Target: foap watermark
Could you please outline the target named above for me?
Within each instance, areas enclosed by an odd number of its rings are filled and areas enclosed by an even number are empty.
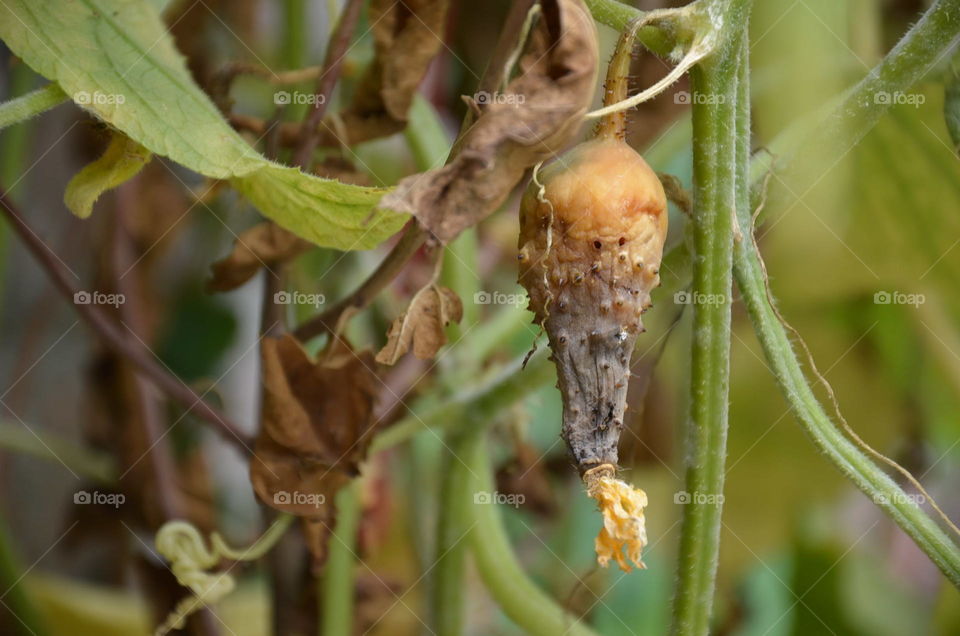
[[[925,303],[925,295],[917,293],[906,293],[898,291],[879,291],[874,294],[873,300],[874,304],[883,305],[909,305],[915,307]]]
[[[879,91],[874,94],[874,103],[885,105],[911,105],[918,108],[920,105],[924,104],[926,100],[926,95],[919,93],[905,93],[901,91],[890,92],[884,91]]]
[[[515,93],[507,93],[480,91],[473,95],[474,101],[479,105],[486,105],[497,104],[518,106],[524,104],[526,100],[524,95]]]
[[[680,305],[718,305],[727,303],[727,296],[723,294],[707,294],[697,291],[679,291],[674,294],[674,303]]]
[[[925,495],[918,493],[917,494],[898,492],[891,496],[884,493],[875,494],[872,498],[873,502],[878,505],[899,504],[911,504],[919,507],[926,503],[927,499]]]
[[[496,291],[492,292],[484,291],[474,293],[474,303],[480,305],[512,305],[518,307],[523,307],[527,305],[529,301],[528,295],[521,293],[513,293],[509,294]]]
[[[298,91],[276,91],[273,96],[273,101],[275,105],[317,105],[325,103],[326,95],[308,92]]]
[[[274,294],[274,303],[281,305],[310,305],[318,308],[325,303],[325,294],[305,293],[297,291],[292,292],[284,291],[279,291]]]
[[[72,98],[75,103],[82,105],[120,105],[125,103],[126,99],[123,94],[104,93],[100,91],[89,92],[85,91],[80,91],[73,94]]]
[[[125,503],[125,495],[121,493],[102,493],[98,491],[91,492],[85,491],[79,491],[74,493],[73,500],[75,505],[106,505],[118,508]]]
[[[318,508],[324,505],[327,497],[321,493],[307,493],[296,491],[291,492],[283,491],[274,492],[273,500],[276,505],[295,505],[299,506],[308,505]]]
[[[703,493],[696,491],[692,493],[685,491],[679,491],[674,494],[674,503],[680,505],[694,504],[701,505],[722,505],[724,502],[724,495],[721,493],[717,494],[709,493]]]
[[[493,504],[510,505],[517,508],[525,503],[525,495],[521,494],[511,494],[496,492],[479,491],[474,493],[473,500],[474,504],[482,505],[489,504]]]
[[[677,91],[674,95],[673,99],[675,104],[687,105],[691,104],[704,105],[713,105],[724,104],[726,101],[726,94],[703,93],[699,92]]]
[[[73,300],[76,305],[109,305],[117,307],[125,303],[125,295],[120,293],[113,294],[109,294],[97,291],[79,291],[74,294]]]

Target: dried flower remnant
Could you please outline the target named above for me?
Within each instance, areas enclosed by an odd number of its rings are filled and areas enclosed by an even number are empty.
[[[599,564],[605,568],[612,557],[623,571],[630,571],[632,568],[628,560],[641,569],[645,568],[642,560],[642,550],[647,542],[644,514],[644,509],[647,504],[647,496],[642,490],[634,488],[622,481],[615,478],[613,466],[606,464],[587,471],[583,476],[588,495],[598,501],[603,517],[603,526],[595,541],[595,548]]]

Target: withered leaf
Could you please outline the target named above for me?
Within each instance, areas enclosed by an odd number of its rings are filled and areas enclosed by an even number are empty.
[[[312,248],[314,245],[272,222],[268,221],[256,225],[243,232],[237,237],[230,255],[212,265],[212,277],[207,284],[208,291],[213,292],[229,291],[242,285],[249,280],[263,267],[287,261]]]
[[[446,243],[493,212],[504,201],[528,168],[557,154],[576,134],[593,97],[598,65],[597,28],[581,0],[543,0],[543,13],[532,30],[526,52],[521,59],[519,73],[506,87],[502,94],[479,94],[474,101],[480,114],[477,120],[457,143],[454,159],[442,168],[405,178],[380,203],[381,207],[413,214],[440,242]]]
[[[373,413],[376,381],[375,364],[371,352],[356,353],[339,338],[314,362],[290,334],[279,338],[265,338],[262,345],[262,371],[264,379],[261,429],[255,445],[250,471],[251,482],[259,499],[268,506],[309,520],[305,527],[311,548],[318,559],[322,554],[323,525],[331,525],[334,515],[334,499],[336,492],[358,474],[360,462],[364,459],[375,424]]]
[[[445,29],[449,0],[371,0],[368,18],[373,26],[375,56],[360,82],[349,107],[338,115],[351,143],[387,136],[405,128],[411,102],[431,62],[443,44],[441,37]],[[338,143],[336,139],[324,140],[320,143]],[[325,137],[332,134],[330,130],[324,129]]]
[[[430,284],[419,291],[413,298],[406,312],[394,320],[387,335],[389,341],[378,353],[376,357],[377,362],[392,365],[412,347],[414,355],[421,359],[431,359],[446,342],[444,328],[452,322],[460,323],[463,312],[462,303],[456,293],[449,289],[435,284]]]

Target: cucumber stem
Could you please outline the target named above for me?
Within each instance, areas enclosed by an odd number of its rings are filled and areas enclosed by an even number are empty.
[[[621,34],[608,66],[604,87],[603,105],[607,107],[626,99],[629,91],[629,75],[637,33],[642,23],[641,19],[635,19],[630,22],[628,26]],[[624,141],[626,136],[627,110],[618,110],[603,116],[598,123],[593,134],[598,138],[607,138]]]

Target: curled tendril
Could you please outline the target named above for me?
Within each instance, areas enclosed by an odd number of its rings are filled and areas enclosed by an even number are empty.
[[[156,549],[170,564],[171,569],[179,584],[189,589],[193,594],[180,600],[161,625],[156,628],[155,635],[161,636],[175,629],[183,629],[187,618],[202,607],[216,603],[234,590],[235,581],[228,571],[214,573],[208,572],[222,560],[249,561],[258,559],[272,548],[290,525],[293,519],[292,515],[280,515],[260,538],[247,548],[236,549],[228,545],[219,533],[211,533],[209,549],[199,530],[193,525],[184,521],[171,521],[164,524],[158,531],[155,538]]]

